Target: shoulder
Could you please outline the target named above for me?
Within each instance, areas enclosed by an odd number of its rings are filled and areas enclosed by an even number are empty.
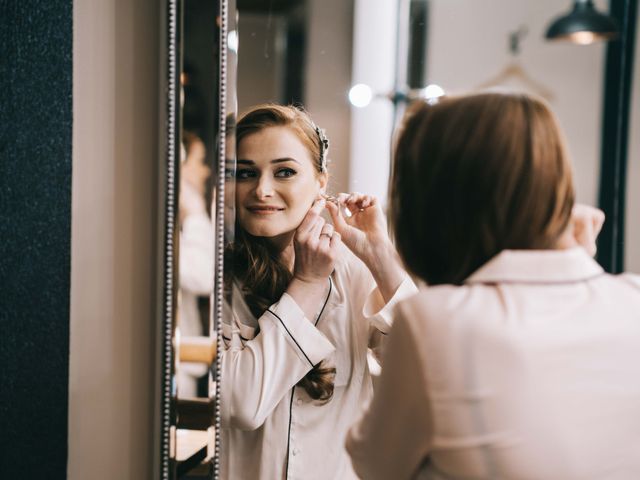
[[[640,291],[640,276],[639,274],[629,273],[624,273],[617,276],[615,277],[618,279],[630,285],[639,291]]]
[[[493,303],[491,293],[482,287],[465,285],[461,286],[447,285],[440,285],[436,286],[421,286],[416,294],[400,302],[396,308],[395,322],[400,321],[407,323],[407,327],[417,333],[426,330],[432,331],[442,328],[451,328],[451,320],[456,317],[458,326],[465,319],[474,319],[478,317],[480,312],[486,313]]]

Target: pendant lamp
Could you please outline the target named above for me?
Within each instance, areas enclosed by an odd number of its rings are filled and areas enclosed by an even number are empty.
[[[547,40],[564,40],[579,44],[586,45],[601,40],[609,40],[615,38],[618,33],[618,28],[614,19],[607,15],[597,11],[593,4],[593,0],[575,0],[572,11],[554,20],[549,27],[545,36]]]

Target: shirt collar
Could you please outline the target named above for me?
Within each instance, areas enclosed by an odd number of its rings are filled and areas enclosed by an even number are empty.
[[[564,250],[503,250],[466,279],[466,284],[481,283],[567,283],[582,281],[604,274],[602,267],[591,258],[584,249],[578,247]]]

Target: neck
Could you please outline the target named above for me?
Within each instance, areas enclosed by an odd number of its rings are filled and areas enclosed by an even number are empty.
[[[295,260],[295,253],[293,245],[293,239],[296,231],[288,232],[268,239],[268,240],[278,253],[280,258],[289,269],[292,272]]]

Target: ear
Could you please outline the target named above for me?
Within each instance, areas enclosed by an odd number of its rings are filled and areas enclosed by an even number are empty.
[[[328,183],[328,175],[325,171],[324,173],[322,173],[318,176],[318,180],[320,189],[320,193],[325,194],[326,192],[327,187]]]

